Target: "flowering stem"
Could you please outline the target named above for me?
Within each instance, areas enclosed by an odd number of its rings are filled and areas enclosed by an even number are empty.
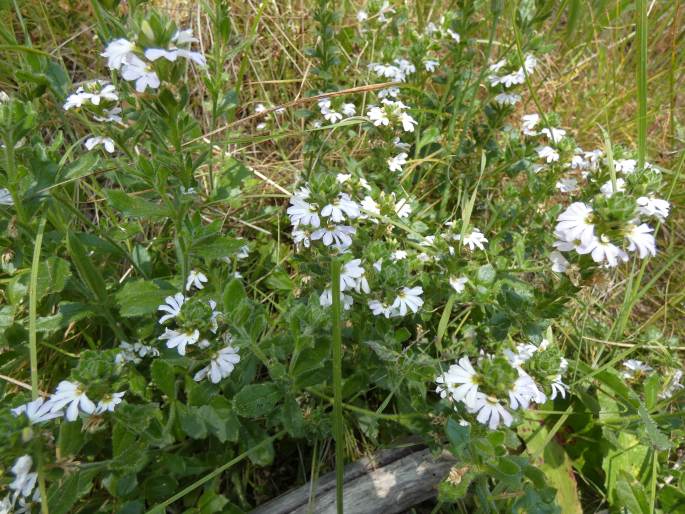
[[[637,74],[638,90],[638,143],[637,147],[638,169],[642,170],[645,164],[646,154],[647,114],[647,46],[648,24],[647,0],[637,0],[637,35],[639,51],[639,57]]]
[[[332,292],[332,360],[334,396],[333,400],[333,433],[335,442],[336,496],[336,506],[338,514],[343,514],[343,497],[344,463],[344,434],[342,398],[342,357],[341,324],[340,277],[341,263],[337,258],[333,258],[331,264]]]
[[[38,383],[37,343],[37,329],[36,325],[37,315],[37,284],[43,235],[47,218],[43,216],[40,221],[37,231],[32,262],[29,289],[29,349],[32,397],[33,401],[39,397]]]
[[[40,220],[36,235],[34,250],[32,261],[29,288],[29,349],[31,380],[32,399],[35,400],[39,397],[38,380],[37,345],[37,287],[41,250],[44,231],[46,223],[46,217],[44,214]],[[48,514],[48,503],[47,490],[42,465],[42,451],[38,446],[37,457],[38,485],[41,498],[41,513]]]

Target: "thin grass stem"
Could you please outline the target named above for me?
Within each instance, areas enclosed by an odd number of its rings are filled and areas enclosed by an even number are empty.
[[[339,514],[343,514],[344,448],[344,428],[342,398],[342,362],[341,317],[340,284],[341,263],[338,258],[333,258],[331,262],[332,296],[332,359],[334,396],[333,409],[333,431],[335,442],[336,497],[336,509]]]

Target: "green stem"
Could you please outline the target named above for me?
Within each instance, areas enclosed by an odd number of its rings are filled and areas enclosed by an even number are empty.
[[[637,22],[637,34],[639,53],[639,59],[637,73],[638,93],[638,168],[643,169],[645,164],[646,154],[647,120],[647,45],[648,23],[647,0],[636,0],[636,7],[638,19]]]
[[[29,287],[29,349],[31,380],[32,399],[35,400],[39,397],[38,380],[37,339],[37,285],[43,236],[46,223],[46,216],[43,215],[39,223],[36,236],[31,268],[30,282]],[[41,499],[41,513],[48,514],[47,490],[42,465],[42,452],[40,446],[37,453],[38,482]]]
[[[39,394],[38,381],[37,342],[37,290],[38,272],[43,236],[47,217],[43,216],[40,221],[36,236],[31,271],[29,290],[29,346],[30,366],[32,393],[32,400],[38,399]]]
[[[343,514],[344,447],[344,432],[342,398],[342,356],[341,323],[340,281],[341,261],[334,257],[331,263],[332,293],[332,360],[334,396],[333,409],[333,432],[335,443],[336,497],[337,514]]]

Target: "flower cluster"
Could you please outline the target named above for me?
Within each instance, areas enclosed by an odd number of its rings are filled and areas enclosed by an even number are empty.
[[[177,30],[163,48],[145,44],[140,45],[133,41],[123,38],[116,39],[110,42],[101,55],[107,58],[107,65],[110,70],[118,71],[124,80],[134,83],[134,87],[138,93],[143,93],[149,88],[154,90],[160,87],[160,75],[166,71],[160,66],[154,66],[158,61],[162,60],[172,63],[185,59],[193,62],[201,67],[206,67],[206,61],[202,53],[189,50],[190,45],[198,40],[192,36],[192,30]]]
[[[92,80],[79,87],[76,92],[68,96],[63,106],[65,111],[76,110],[87,113],[97,122],[123,124],[122,109],[117,104],[119,100],[119,94],[114,85],[104,80]],[[86,150],[91,150],[101,144],[108,153],[114,153],[115,149],[114,141],[109,137],[97,135],[86,139],[85,144]]]
[[[75,421],[81,414],[85,416],[100,415],[106,412],[112,412],[123,399],[125,392],[103,393],[97,403],[90,398],[84,385],[75,381],[63,380],[58,385],[54,393],[47,399],[40,398],[12,409],[13,415],[18,416],[24,413],[31,424],[40,423],[63,416],[68,421]]]
[[[522,65],[515,65],[511,63],[506,59],[502,59],[490,65],[489,70],[490,73],[488,78],[491,88],[495,88],[499,92],[494,98],[495,103],[504,106],[513,106],[521,101],[521,95],[514,93],[510,90],[513,86],[524,84],[527,75],[533,74],[537,66],[537,60],[533,55],[527,54]]]
[[[340,121],[345,117],[351,117],[356,115],[356,107],[354,103],[344,102],[335,99],[323,98],[318,101],[318,106],[323,117],[327,121],[331,124],[334,124]]]
[[[635,159],[628,158],[620,147],[615,148],[613,157],[606,156],[602,150],[586,151],[576,146],[566,130],[553,125],[558,121],[554,114],[544,116],[534,113],[523,116],[521,129],[524,137],[537,143],[534,149],[538,159],[543,162],[533,166],[533,171],[558,176],[555,189],[576,199],[558,216],[554,232],[556,241],[550,257],[553,271],[564,273],[571,263],[564,253],[573,252],[579,256],[588,255],[595,264],[607,267],[614,267],[629,260],[629,253],[634,253],[641,259],[656,255],[657,250],[653,227],[648,222],[650,217],[662,223],[669,214],[670,206],[668,201],[658,198],[656,192],[661,179],[659,170],[648,163],[640,170]]]
[[[168,296],[158,309],[162,314],[159,319],[159,324],[164,326],[164,333],[158,338],[166,343],[166,348],[175,349],[181,357],[190,354],[193,358],[208,363],[194,374],[194,380],[199,382],[207,378],[213,383],[217,383],[229,376],[240,359],[237,349],[231,345],[232,337],[228,331],[219,332],[222,313],[216,310],[217,303],[197,295],[185,295],[180,292],[172,296]],[[204,273],[192,270],[186,280],[186,291],[203,289],[208,280]]]
[[[436,378],[437,387],[436,392],[443,398],[463,404],[467,412],[475,414],[477,421],[488,426],[492,430],[497,429],[501,423],[509,427],[513,422],[514,418],[512,413],[518,409],[528,409],[532,403],[542,404],[549,398],[553,400],[558,396],[565,397],[567,389],[561,378],[569,365],[557,348],[552,345],[545,339],[538,345],[530,343],[518,345],[514,350],[504,350],[500,356],[481,355],[477,362],[477,368],[472,365],[470,359],[465,356]]]
[[[41,498],[40,493],[37,483],[38,476],[37,472],[31,470],[33,466],[33,458],[29,455],[23,455],[16,460],[10,470],[14,476],[14,480],[9,485],[10,493],[0,501],[0,513],[5,514],[15,513],[18,514],[32,512],[32,504],[41,503]]]

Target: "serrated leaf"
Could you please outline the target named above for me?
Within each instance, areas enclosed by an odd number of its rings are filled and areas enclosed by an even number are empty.
[[[638,413],[641,419],[640,429],[650,444],[655,450],[662,451],[670,449],[672,445],[667,436],[660,431],[655,421],[649,414],[645,406],[641,404],[638,409]]]

